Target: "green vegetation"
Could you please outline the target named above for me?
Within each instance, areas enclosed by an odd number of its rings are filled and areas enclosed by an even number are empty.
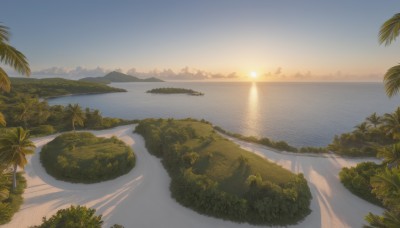
[[[56,178],[70,182],[93,183],[113,179],[129,172],[135,166],[135,157],[132,149],[123,142],[114,137],[108,139],[104,138],[99,138],[88,132],[81,132],[77,133],[66,133],[59,136],[44,146],[40,154],[40,159],[44,167],[48,173]]]
[[[76,129],[91,129],[98,130],[133,123],[136,121],[128,121],[116,118],[103,117],[99,111],[100,110],[92,110],[88,108],[81,110],[81,117],[80,121],[83,121],[83,127],[81,122],[76,122],[78,121],[71,111],[72,108],[79,109],[83,109],[78,105],[76,104],[65,107],[60,105],[49,106],[46,100],[41,100],[37,97],[19,93],[14,96],[8,97],[0,97],[0,103],[1,101],[4,115],[7,120],[8,127],[24,126],[25,129],[30,129],[32,134],[36,136],[52,134],[56,132],[65,131]],[[74,125],[72,125],[73,119],[74,121]]]
[[[2,63],[9,66],[17,72],[23,75],[29,76],[31,72],[29,65],[24,54],[20,52],[15,48],[9,44],[10,35],[9,28],[5,26],[0,24],[0,63]],[[10,92],[11,87],[11,83],[8,74],[0,66],[0,91]],[[6,123],[4,116],[0,111],[0,125],[5,127]]]
[[[14,96],[19,93],[30,94],[28,95],[44,98],[54,97],[67,95],[82,94],[94,94],[105,93],[122,92],[126,92],[126,90],[118,88],[111,87],[103,84],[97,83],[70,80],[59,78],[36,79],[30,78],[11,78],[11,82],[13,87],[9,96]]]
[[[247,222],[253,224],[275,224],[283,225],[296,223],[310,213],[309,207],[311,198],[311,194],[306,181],[301,173],[296,175],[285,169],[260,157],[253,153],[243,150],[237,145],[216,133],[211,124],[190,119],[180,120],[147,119],[140,122],[135,131],[145,138],[146,146],[151,154],[161,158],[162,162],[172,179],[170,187],[172,196],[181,204],[203,214],[239,222]]]
[[[60,227],[73,228],[101,228],[103,223],[102,215],[95,215],[96,211],[95,209],[88,208],[85,206],[76,206],[72,205],[71,207],[64,209],[58,210],[57,213],[48,219],[44,216],[42,220],[43,224],[36,226],[31,227],[34,228],[56,228]],[[115,224],[110,228],[125,228],[121,225]]]
[[[23,169],[27,163],[26,156],[34,153],[35,146],[29,138],[29,132],[20,127],[7,131],[1,135],[0,140],[0,162],[7,165],[13,167],[12,190],[15,190],[17,187],[17,179],[16,181],[17,168],[19,167]]]
[[[17,173],[16,177],[17,183],[17,187],[12,191],[12,183],[11,179],[12,174],[6,170],[2,170],[0,174],[0,225],[6,224],[6,223],[10,222],[13,216],[19,209],[23,202],[23,199],[22,195],[26,187],[26,181],[24,177],[23,177],[21,173]]]
[[[347,168],[343,168],[339,174],[340,179],[344,186],[348,189],[354,194],[365,200],[377,205],[382,206],[382,202],[378,199],[375,194],[371,192],[372,188],[370,181],[371,178],[384,169],[384,165],[379,165],[372,162],[364,162],[359,164],[355,167]]]
[[[97,216],[95,214],[96,210],[94,209],[88,208],[84,206],[76,206],[76,207],[72,205],[70,208],[60,210],[54,215],[50,219],[43,218],[43,223],[38,226],[33,226],[33,228],[43,228],[66,227],[81,227],[100,228],[103,223],[101,215]]]
[[[352,156],[376,156],[380,148],[394,144],[399,139],[400,133],[400,106],[392,113],[387,113],[382,116],[379,116],[375,113],[365,119],[366,121],[355,126],[355,130],[350,133],[346,133],[339,136],[335,136],[331,144],[328,146],[329,150],[341,155]]]
[[[80,79],[79,81],[90,82],[100,83],[107,84],[114,82],[162,82],[164,81],[154,77],[143,79],[138,78],[134,76],[124,74],[119,72],[113,71],[102,77],[88,77]]]
[[[185,94],[195,96],[203,96],[204,94],[190,89],[178,88],[173,88],[170,87],[166,88],[157,88],[147,91],[147,93],[164,94]]]
[[[240,134],[229,132],[217,126],[213,126],[215,130],[231,137],[239,139],[243,141],[260,144],[280,151],[294,152],[305,153],[324,153],[328,152],[326,148],[320,147],[303,147],[299,149],[288,144],[287,142],[283,141],[274,141],[270,139],[265,137],[263,138],[258,138],[254,136],[244,136]]]

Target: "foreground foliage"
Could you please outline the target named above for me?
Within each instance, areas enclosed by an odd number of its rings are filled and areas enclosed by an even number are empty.
[[[95,215],[96,211],[95,209],[89,208],[85,206],[76,206],[72,205],[71,207],[64,209],[58,210],[57,213],[48,219],[45,217],[43,217],[41,225],[33,226],[30,228],[56,228],[60,227],[71,228],[101,228],[103,223],[104,223],[102,219],[102,215]],[[121,225],[115,224],[110,228],[125,228]]]
[[[70,227],[70,228],[74,227],[100,228],[103,223],[101,214],[100,216],[95,215],[96,210],[94,209],[88,208],[84,206],[73,206],[73,205],[69,208],[60,210],[54,215],[48,219],[45,216],[43,219],[43,223],[37,226],[33,226],[33,228],[45,228],[66,227]]]
[[[26,187],[26,181],[24,177],[23,177],[21,173],[17,173],[16,178],[18,184],[16,188],[12,191],[12,177],[11,173],[7,173],[6,171],[1,171],[0,175],[0,190],[3,194],[0,194],[0,225],[10,222],[13,216],[19,209],[23,202],[23,198],[22,195]]]
[[[44,146],[40,154],[40,159],[44,167],[48,173],[58,179],[65,180],[70,182],[93,183],[113,179],[129,172],[135,166],[135,157],[131,148],[121,141],[114,137],[108,139],[97,137],[90,133],[86,132],[80,132],[78,133],[66,133],[59,136]]]
[[[145,138],[147,148],[150,153],[161,158],[163,164],[172,178],[170,188],[172,196],[181,204],[203,214],[239,222],[246,222],[254,224],[293,224],[304,218],[310,211],[309,207],[311,198],[311,194],[306,181],[302,174],[295,175],[279,166],[264,159],[253,153],[243,150],[237,145],[215,133],[210,124],[189,119],[181,120],[146,119],[140,122],[135,130]]]
[[[340,179],[343,185],[353,193],[361,198],[366,200],[376,205],[383,206],[382,203],[372,191],[372,187],[370,183],[370,179],[385,168],[383,165],[379,165],[372,162],[364,162],[359,164],[355,167],[347,168],[343,168],[339,174]]]
[[[400,106],[392,113],[387,113],[381,116],[374,113],[365,119],[367,120],[355,126],[353,132],[349,133],[345,133],[339,136],[335,136],[331,144],[328,146],[329,150],[341,155],[352,156],[371,156],[375,157],[380,149],[393,144],[399,139],[400,133]]]

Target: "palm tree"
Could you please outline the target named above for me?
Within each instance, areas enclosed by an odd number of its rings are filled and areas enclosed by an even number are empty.
[[[394,138],[392,139],[399,139],[400,137],[400,107],[399,107],[392,113],[386,113],[383,118],[384,126],[383,124],[384,131],[385,129],[386,134],[390,135]]]
[[[9,44],[9,40],[10,36],[9,32],[9,28],[5,26],[0,24],[0,62],[10,66],[20,74],[29,76],[31,72],[27,61],[25,56],[20,52]],[[8,75],[0,66],[0,90],[4,91],[9,92],[11,87],[11,83],[9,79]],[[6,122],[4,117],[0,112],[0,125],[5,126]]]
[[[369,126],[367,122],[362,122],[364,123],[359,124],[354,127],[356,132],[358,132],[364,135],[365,134],[368,132],[369,128]]]
[[[396,167],[399,167],[400,163],[400,143],[397,143],[396,145],[395,143],[391,149],[385,148],[381,149],[378,153],[377,155],[379,158],[383,158],[389,169]]]
[[[366,118],[367,121],[376,128],[380,123],[381,125],[382,119],[382,118],[376,114],[376,112],[373,113],[373,114]]]
[[[18,108],[18,113],[16,117],[18,121],[22,121],[24,124],[24,128],[27,129],[28,121],[29,120],[30,120],[33,114],[32,109],[33,103],[31,100],[27,100],[23,103],[20,103],[17,108]]]
[[[364,228],[395,228],[400,227],[400,214],[393,211],[384,211],[383,216],[373,215],[375,214],[369,213],[365,218],[365,220],[370,224],[368,225],[364,225]]]
[[[74,133],[75,131],[75,124],[80,125],[78,126],[83,126],[85,118],[85,114],[84,113],[79,105],[80,104],[73,104],[75,105],[69,104],[66,109],[67,117],[71,122]]]
[[[385,44],[386,47],[391,44],[399,36],[400,28],[400,13],[397,13],[383,24],[380,29],[379,36],[379,40],[380,44]],[[395,95],[399,92],[400,86],[400,65],[396,65],[387,71],[384,77],[384,81],[386,93],[390,98]]]
[[[0,112],[0,126],[6,126],[6,122],[3,114]]]
[[[372,192],[375,193],[378,198],[381,199],[384,205],[387,209],[382,216],[375,215],[371,213],[368,214],[365,219],[369,222],[369,226],[363,226],[366,227],[400,227],[400,170],[399,168],[389,169],[387,168],[382,172],[376,175],[371,178],[371,184],[373,188]]]
[[[20,127],[12,130],[7,131],[0,139],[0,161],[6,164],[13,165],[13,183],[12,185],[13,191],[16,187],[16,174],[18,166],[23,169],[27,163],[26,156],[34,153],[35,146],[31,140],[29,140],[29,132]]]

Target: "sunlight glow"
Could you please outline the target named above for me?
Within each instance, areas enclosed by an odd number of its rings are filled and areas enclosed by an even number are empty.
[[[257,72],[253,71],[250,73],[251,78],[256,79],[257,77]]]

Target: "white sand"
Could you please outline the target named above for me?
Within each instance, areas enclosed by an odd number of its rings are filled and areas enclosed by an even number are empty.
[[[227,227],[231,228],[258,227],[247,224],[239,224],[204,216],[181,206],[170,197],[169,186],[170,179],[159,160],[146,151],[142,137],[132,133],[133,126],[123,126],[112,129],[100,131],[92,131],[98,136],[109,137],[115,135],[133,148],[137,157],[136,166],[131,172],[114,180],[104,182],[96,184],[72,184],[56,180],[45,172],[39,161],[39,153],[42,146],[54,138],[54,135],[33,140],[38,147],[35,154],[30,158],[25,170],[28,187],[24,194],[24,203],[19,211],[14,216],[11,222],[3,227],[23,228],[39,224],[43,216],[51,217],[57,210],[68,207],[72,204],[84,205],[96,209],[98,214],[103,214],[104,228],[116,223],[123,225],[127,228],[135,227],[142,228],[186,228]],[[369,212],[380,214],[383,210],[355,196],[345,189],[339,181],[338,173],[343,166],[352,166],[359,162],[366,161],[366,159],[346,159],[333,156],[324,157],[305,156],[272,152],[261,146],[234,140],[239,144],[250,151],[260,154],[290,170],[303,173],[308,181],[313,197],[311,204],[312,213],[303,221],[294,227],[361,227],[364,222],[363,218]]]

